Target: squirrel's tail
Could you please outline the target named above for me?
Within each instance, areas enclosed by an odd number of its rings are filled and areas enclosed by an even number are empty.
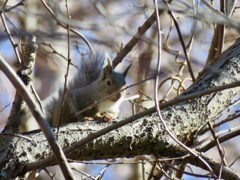
[[[79,88],[83,87],[98,79],[102,72],[104,64],[105,58],[105,56],[104,55],[100,53],[96,53],[95,56],[90,53],[89,54],[83,55],[80,63],[79,68],[75,77],[73,80],[71,80],[68,86],[69,89],[76,88],[76,87]]]

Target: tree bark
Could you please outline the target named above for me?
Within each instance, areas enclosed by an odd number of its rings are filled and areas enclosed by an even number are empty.
[[[111,125],[116,125],[122,121],[114,123],[90,122],[81,122],[67,125],[60,128],[58,139],[59,143],[62,148],[66,148],[70,146],[76,150],[66,154],[68,158],[76,160],[89,160],[104,159],[124,157],[132,157],[138,155],[158,154],[165,157],[179,157],[190,154],[173,140],[164,129],[156,113],[153,113],[147,116],[141,117],[145,113],[141,113],[134,116],[139,119],[135,121],[103,135],[84,145],[77,145],[77,143],[85,138],[92,138],[98,131]],[[239,92],[240,88],[238,87],[216,92],[183,102],[161,109],[161,112],[166,123],[170,130],[180,141],[185,142],[190,146],[194,136],[198,129],[208,121],[213,120],[216,115],[229,105],[232,98]],[[23,134],[25,138],[8,134],[9,135],[2,135],[0,139],[0,166],[1,172],[0,176],[7,178],[12,178],[17,176],[22,173],[44,167],[56,164],[53,158],[49,158],[52,154],[50,147],[41,131],[34,131]],[[208,89],[240,81],[240,38],[229,49],[225,51],[217,61],[183,93],[177,98],[179,98]],[[222,174],[222,178],[227,179],[239,179],[240,177],[229,168],[224,165]],[[207,161],[212,168],[215,174],[218,174],[220,164],[203,155],[202,157]],[[196,157],[190,156],[183,160],[206,169],[203,163]],[[154,108],[146,111],[147,112],[153,112]],[[52,130],[56,133],[56,128]],[[70,152],[66,149],[65,152]]]

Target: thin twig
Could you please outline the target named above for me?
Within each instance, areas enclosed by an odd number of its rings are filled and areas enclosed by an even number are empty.
[[[68,77],[71,61],[70,52],[70,42],[71,44],[70,39],[70,21],[71,17],[69,13],[68,5],[67,0],[65,0],[65,4],[66,8],[68,21],[67,28],[67,36],[68,42],[67,40],[68,54],[68,60],[66,72],[65,76],[64,76],[65,78],[63,91],[61,104],[60,111],[60,116],[59,114],[60,119],[58,120],[57,131],[57,136],[58,138],[59,128],[62,121],[62,117],[64,104],[65,96],[67,91],[67,87]]]
[[[35,97],[37,102],[38,102],[39,106],[43,113],[44,114],[45,114],[44,109],[42,105],[42,103],[39,96],[38,95],[33,85],[31,83],[30,86],[32,92]]]
[[[51,9],[46,3],[45,0],[41,0],[41,1],[44,6],[50,13],[57,23],[57,24],[65,29],[68,29],[69,28],[69,31],[77,35],[86,43],[90,50],[93,56],[94,56],[94,52],[92,47],[90,43],[85,36],[75,30],[71,28],[68,27],[68,25],[65,25],[60,22],[57,18],[54,13]]]
[[[73,167],[72,169],[76,171],[89,178],[93,180],[95,180],[95,177],[91,175],[86,173],[86,172],[81,171],[83,170],[79,170]]]
[[[217,147],[220,157],[221,158],[224,165],[227,166],[227,163],[225,158],[224,157],[221,146],[220,145],[218,138],[217,138],[213,128],[212,123],[208,121],[207,123],[209,127],[211,133],[213,137]]]
[[[144,23],[141,27],[139,27],[137,32],[132,38],[121,50],[118,54],[113,61],[113,67],[116,67],[122,60],[133,48],[138,42],[142,35],[152,26],[156,19],[156,13],[154,12]],[[159,14],[161,14],[165,11],[163,10],[159,10]]]
[[[56,50],[51,44],[48,44],[43,42],[42,44],[52,49],[52,53],[56,54],[65,60],[68,61],[68,58],[67,58]],[[71,62],[72,63],[70,63],[73,67],[78,68],[76,65]]]
[[[36,142],[32,139],[23,135],[19,134],[11,133],[0,133],[0,136],[12,136],[17,137],[28,140],[28,141],[33,142],[36,144]]]
[[[218,56],[221,54],[223,46],[224,41],[224,37],[225,25],[223,24],[217,24],[215,30],[214,28],[214,33],[212,39],[211,46],[210,46],[208,55],[205,66],[202,72],[200,72],[200,75],[205,71],[207,67],[208,67],[216,61]],[[224,2],[221,0],[220,5],[220,9],[221,13],[224,13]]]
[[[181,82],[179,86],[178,90],[180,90],[181,85],[182,87],[183,81],[178,77],[182,76],[184,68],[185,67],[187,62],[186,57],[184,61],[184,62],[179,61],[177,60],[179,55],[180,55],[180,51],[175,50],[171,49],[168,43],[168,40],[170,36],[170,32],[172,31],[173,23],[173,18],[169,18],[171,19],[171,25],[168,32],[166,39],[166,49],[173,53],[176,53],[175,62],[179,64],[180,64],[179,71],[177,75],[175,75],[176,79],[177,77],[180,83]],[[192,31],[190,39],[187,45],[186,46],[187,55],[189,56],[189,55],[192,45],[194,37],[194,35],[197,23],[197,19],[195,17],[193,23],[192,27]],[[169,95],[174,87],[176,80],[172,80],[172,81],[171,85],[168,90],[163,97],[163,101]],[[194,13],[196,13],[196,11],[195,2],[193,1],[192,0],[193,8]],[[177,91],[177,95],[181,94],[180,93],[180,92],[181,91]],[[160,89],[160,85],[159,88],[157,89]],[[178,28],[177,26],[176,28]]]
[[[14,5],[7,9],[6,10],[4,5],[2,8],[4,10],[0,10],[0,13],[4,12],[8,12],[13,9],[14,9],[19,6],[24,5],[24,3],[22,3],[26,0],[23,0],[18,3]],[[6,2],[7,2],[7,1],[6,0]]]
[[[153,178],[155,169],[157,164],[157,162],[155,161],[151,168],[149,175],[147,180],[151,180]]]
[[[0,113],[4,111],[5,109],[11,105],[11,102],[10,102],[6,105],[1,109],[0,108]]]
[[[18,44],[15,43],[13,39],[6,23],[5,15],[3,11],[1,14],[0,12],[0,14],[2,21],[3,24],[9,39],[14,49],[15,54],[20,65],[21,61],[21,57],[20,56],[17,47],[18,49]]]
[[[233,138],[237,136],[239,136],[240,132],[240,128],[236,128],[236,130],[232,130],[232,129],[227,130],[228,134],[227,134],[223,136],[218,138],[219,142],[222,143],[228,141],[228,140]],[[215,140],[211,140],[209,143],[199,148],[197,148],[195,149],[201,152],[205,152],[212,148],[216,146],[215,142],[216,144]]]
[[[154,97],[155,103],[155,107],[158,115],[164,127],[164,128],[173,140],[185,149],[191,154],[199,159],[207,168],[213,174],[214,174],[212,169],[206,161],[200,156],[190,148],[188,147],[176,138],[169,129],[165,121],[162,116],[158,102],[158,89],[157,89],[159,77],[157,76],[156,75],[155,82],[154,93],[155,99]],[[159,74],[160,70],[161,62],[161,44],[160,21],[158,11],[158,4],[157,0],[154,0],[155,4],[156,20],[158,28],[158,59],[157,70],[156,74]],[[183,49],[185,49],[185,45],[183,44],[184,45]],[[187,51],[185,50],[184,50],[185,52]],[[187,55],[186,53],[185,55]]]
[[[169,14],[173,20],[174,23],[179,37],[180,42],[182,46],[183,51],[187,62],[189,72],[194,83],[195,79],[195,78],[192,68],[190,61],[189,53],[187,51],[185,43],[183,38],[182,35],[181,31],[175,17],[170,9],[169,5],[170,4],[166,3],[168,7],[169,10],[168,11]]]
[[[212,177],[213,176],[203,175],[194,173],[186,172],[188,171],[183,171],[184,174],[191,176],[205,178],[211,179]],[[170,168],[177,171],[180,170],[170,164],[166,161],[164,163]]]

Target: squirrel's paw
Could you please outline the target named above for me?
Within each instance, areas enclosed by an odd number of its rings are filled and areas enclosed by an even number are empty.
[[[92,117],[84,117],[83,120],[86,121],[91,121],[95,119]]]
[[[105,113],[100,113],[102,114],[98,113],[97,112],[96,117],[108,122],[111,122],[113,118],[116,118],[117,117],[117,113],[111,112],[103,112]]]

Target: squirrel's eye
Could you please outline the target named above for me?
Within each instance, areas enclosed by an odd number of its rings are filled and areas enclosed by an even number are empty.
[[[111,86],[112,84],[111,80],[107,80],[106,84],[107,86]]]

